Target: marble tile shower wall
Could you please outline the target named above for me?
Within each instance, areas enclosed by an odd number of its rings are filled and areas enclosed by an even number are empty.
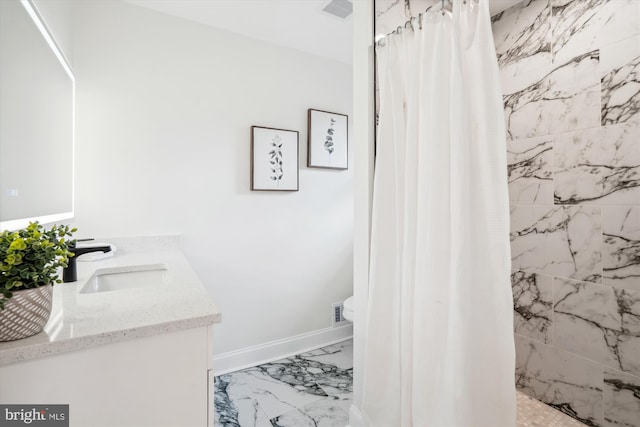
[[[640,426],[640,0],[526,0],[493,17],[492,22],[502,81],[507,132],[508,170],[511,207],[512,281],[514,300],[514,324],[517,355],[516,384],[519,389],[590,426]],[[433,0],[375,0],[376,34],[387,33],[427,8]]]
[[[514,297],[514,323],[517,353],[516,383],[520,389],[590,426],[640,426],[640,0],[526,0],[492,18],[495,42],[502,79],[507,134],[508,166],[511,208],[512,281]]]

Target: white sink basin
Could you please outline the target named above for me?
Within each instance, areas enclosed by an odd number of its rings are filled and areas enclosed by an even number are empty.
[[[153,264],[149,265],[141,265],[110,268],[97,270],[78,293],[90,293],[116,291],[147,287],[160,286],[169,282],[169,276],[166,267],[162,264]]]

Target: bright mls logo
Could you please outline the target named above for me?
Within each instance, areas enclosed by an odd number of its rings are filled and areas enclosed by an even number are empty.
[[[23,426],[28,425],[42,427],[69,427],[69,405],[0,405],[0,425],[5,426]]]

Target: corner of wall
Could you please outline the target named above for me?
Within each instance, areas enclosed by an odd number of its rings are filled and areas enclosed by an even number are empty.
[[[371,206],[372,196],[374,126],[374,83],[373,32],[374,6],[372,0],[354,2],[353,14],[354,20],[353,56],[354,94],[354,124],[355,154],[354,177],[354,216],[357,220],[354,225],[354,295],[355,299],[354,340],[354,376],[352,413],[361,407],[363,394],[364,348],[364,333],[366,329],[366,311],[368,287],[369,251]]]

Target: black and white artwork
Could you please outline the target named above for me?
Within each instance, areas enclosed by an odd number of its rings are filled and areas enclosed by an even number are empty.
[[[297,131],[254,126],[252,126],[251,151],[251,191],[298,191],[298,156],[299,136]]]
[[[307,166],[310,167],[334,169],[348,169],[348,115],[312,109],[308,109],[308,157]]]

